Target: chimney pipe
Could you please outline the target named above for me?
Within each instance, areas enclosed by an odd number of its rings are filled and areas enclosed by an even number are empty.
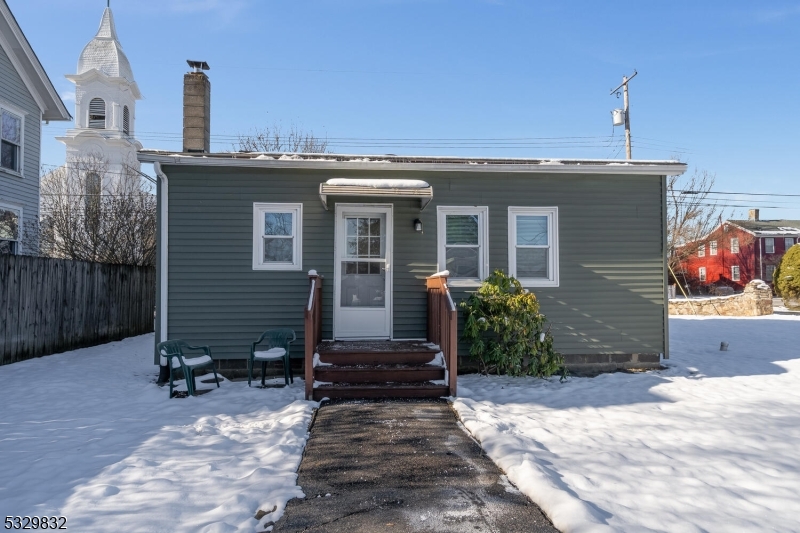
[[[210,82],[208,77],[203,71],[210,68],[206,62],[187,60],[187,62],[195,71],[184,74],[183,152],[206,153],[210,152]]]
[[[750,221],[759,221],[759,209],[750,209],[749,212],[749,217],[748,217]]]

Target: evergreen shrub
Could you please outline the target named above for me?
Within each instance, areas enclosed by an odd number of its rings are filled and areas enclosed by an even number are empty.
[[[787,251],[773,274],[774,287],[776,292],[784,301],[787,307],[800,307],[800,244],[796,244]]]
[[[496,373],[514,376],[529,375],[540,377],[548,377],[561,370],[563,379],[566,375],[563,358],[553,347],[553,339],[545,316],[540,311],[539,303],[535,295],[523,288],[518,280],[497,269],[482,283],[478,291],[460,304],[465,313],[465,325],[463,338],[470,343],[470,355],[478,360],[483,374]]]

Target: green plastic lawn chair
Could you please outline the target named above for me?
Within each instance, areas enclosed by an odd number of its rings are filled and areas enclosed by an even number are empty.
[[[283,361],[285,384],[293,383],[293,376],[290,361],[290,344],[297,339],[294,331],[290,329],[272,329],[264,332],[259,339],[251,344],[250,356],[248,362],[248,386],[251,386],[253,366],[257,362],[262,362],[261,385],[265,387],[265,375],[267,362]]]
[[[173,376],[173,371],[180,368],[185,379],[189,395],[196,396],[196,387],[194,375],[194,370],[200,368],[211,367],[218,389],[220,386],[213,359],[211,355],[210,347],[206,346],[191,346],[183,340],[168,340],[157,345],[158,353],[167,358],[167,366],[169,367],[170,377],[169,383],[170,387],[170,398],[172,398],[174,385]],[[185,351],[198,351],[199,349],[203,354],[197,354],[185,353]]]

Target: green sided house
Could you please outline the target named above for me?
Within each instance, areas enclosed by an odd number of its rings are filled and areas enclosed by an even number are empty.
[[[573,370],[653,367],[668,356],[665,260],[666,177],[684,172],[685,164],[669,161],[625,161],[488,159],[322,155],[173,153],[142,151],[139,160],[154,163],[159,177],[160,233],[158,341],[179,338],[211,347],[215,359],[248,359],[250,344],[267,328],[292,328],[298,335],[292,355],[305,360],[307,394],[314,397],[415,396],[455,394],[458,359],[468,357],[465,345],[459,346],[458,305],[495,268],[510,273],[536,294],[552,326],[556,346]]]

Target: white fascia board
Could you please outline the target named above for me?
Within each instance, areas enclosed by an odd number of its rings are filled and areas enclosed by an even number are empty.
[[[411,163],[378,161],[333,161],[290,159],[260,159],[248,158],[191,156],[179,154],[140,152],[137,157],[142,162],[192,166],[299,169],[406,171],[481,172],[517,173],[635,175],[648,175],[667,176],[683,174],[686,170],[686,165],[679,165],[656,161],[647,162],[599,164],[595,162],[562,164],[480,164],[433,162],[428,163],[422,162]],[[334,157],[341,157],[341,154],[329,154]],[[381,157],[372,155],[363,157]]]
[[[13,15],[5,2],[0,2],[0,13],[3,17],[9,31],[0,31],[0,44],[31,95],[36,102],[45,120],[62,121],[68,121],[72,118],[27,40]],[[27,70],[21,62],[21,58],[15,53],[15,49],[22,50],[24,58],[39,79],[42,87],[37,89]],[[55,110],[49,109],[40,90],[44,89],[46,94],[55,106]],[[55,116],[44,116],[50,111],[54,112]],[[10,39],[14,40],[17,46],[12,46]]]
[[[65,75],[66,79],[76,84],[81,83],[88,83],[94,80],[99,80],[113,84],[123,84],[129,86],[135,100],[140,100],[144,99],[136,82],[132,82],[123,77],[112,77],[105,74],[96,69],[92,69],[81,74],[71,74]]]

